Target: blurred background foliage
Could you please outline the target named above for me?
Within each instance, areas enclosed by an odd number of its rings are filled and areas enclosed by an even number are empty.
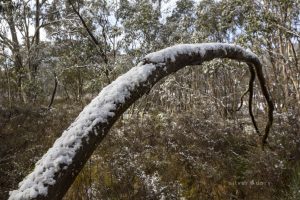
[[[295,200],[300,198],[300,137],[300,68],[299,64],[300,20],[300,2],[296,0],[238,0],[234,1],[152,0],[86,0],[2,0],[0,6],[0,199],[7,199],[8,194],[33,168],[35,163],[46,151],[75,118],[82,109],[105,86],[137,64],[142,57],[151,52],[180,43],[226,42],[238,44],[256,53],[264,64],[264,73],[276,107],[275,120],[269,140],[270,147],[262,151],[259,144],[260,139],[253,129],[248,113],[246,99],[241,110],[236,112],[241,103],[240,98],[248,88],[249,73],[245,64],[227,60],[215,60],[200,66],[188,67],[160,81],[151,91],[132,106],[115,125],[90,159],[67,194],[64,199],[286,199]],[[255,85],[254,112],[261,130],[266,122],[266,105],[257,85]]]

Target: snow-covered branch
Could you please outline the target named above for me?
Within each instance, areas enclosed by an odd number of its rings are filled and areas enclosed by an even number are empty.
[[[36,164],[35,168],[19,185],[19,189],[10,192],[10,200],[29,199],[61,199],[64,195],[90,156],[98,145],[107,134],[109,130],[122,113],[139,98],[149,91],[159,80],[168,75],[177,71],[187,65],[197,65],[215,58],[228,58],[246,62],[252,64],[255,68],[263,92],[269,106],[269,114],[270,120],[267,126],[268,132],[272,123],[273,102],[265,85],[265,80],[262,73],[262,66],[257,56],[253,53],[244,49],[240,46],[229,44],[213,43],[211,44],[184,44],[171,47],[149,54],[136,66],[103,89],[97,97],[88,105],[84,109],[70,126],[68,129],[63,132],[61,137],[57,139],[52,147],[48,151]]]

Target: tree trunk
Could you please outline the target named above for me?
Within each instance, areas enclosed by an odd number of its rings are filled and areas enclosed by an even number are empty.
[[[55,72],[54,75],[54,86],[53,91],[51,97],[50,104],[49,102],[48,109],[50,109],[51,108],[54,101],[55,96],[56,94],[58,83],[57,76]]]
[[[35,81],[39,65],[38,59],[37,58],[39,54],[40,35],[40,0],[36,0],[35,11],[35,28],[34,45],[34,57],[33,61],[29,70],[30,70],[31,78],[32,76],[32,80],[36,85]]]
[[[20,52],[20,47],[17,35],[15,23],[13,14],[14,12],[13,2],[10,0],[7,5],[7,20],[9,27],[11,35],[13,47],[12,52],[13,52],[14,60],[15,67],[17,75],[17,82],[19,97],[21,101],[26,102],[26,96],[23,91],[22,81],[23,75],[24,77],[22,58]]]
[[[155,83],[164,77],[179,70],[187,65],[200,65],[205,61],[209,61],[215,58],[228,58],[246,62],[254,66],[262,91],[269,107],[269,121],[266,128],[265,140],[272,124],[273,116],[273,103],[265,84],[265,80],[262,71],[262,65],[256,55],[235,45],[215,43],[212,44],[178,45],[147,55],[139,65],[133,68],[125,74],[121,76],[102,90],[98,96],[85,108],[71,125],[54,144],[36,165],[34,171],[25,178],[19,185],[19,189],[10,193],[10,200],[17,199],[47,199],[52,200],[61,199],[67,191],[84,165],[92,154],[95,149],[107,134],[109,130],[126,109],[153,87]]]

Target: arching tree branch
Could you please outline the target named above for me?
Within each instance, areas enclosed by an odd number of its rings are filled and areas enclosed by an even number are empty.
[[[238,46],[228,44],[214,43],[212,44],[186,44],[173,46],[147,55],[142,62],[120,77],[103,89],[97,97],[87,106],[84,109],[76,119],[48,151],[37,163],[33,172],[26,177],[19,185],[18,189],[10,193],[10,200],[17,199],[49,199],[53,200],[62,198],[90,156],[98,145],[107,134],[109,130],[122,113],[139,98],[151,89],[155,83],[164,77],[188,65],[197,65],[215,58],[228,58],[253,64],[264,96],[267,102],[269,120],[266,127],[263,140],[265,143],[272,124],[273,116],[273,103],[266,86],[261,63],[256,55]]]

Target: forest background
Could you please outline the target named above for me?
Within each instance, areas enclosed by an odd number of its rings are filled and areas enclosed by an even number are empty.
[[[75,118],[82,109],[106,85],[138,63],[146,54],[180,43],[224,42],[238,44],[256,53],[263,63],[267,84],[275,103],[275,120],[269,139],[268,147],[263,151],[260,147],[260,140],[251,123],[247,108],[247,98],[241,99],[248,87],[249,73],[246,64],[227,60],[215,60],[196,67],[187,67],[161,81],[129,109],[114,126],[108,136],[99,146],[67,193],[65,199],[287,199],[300,199],[300,140],[300,58],[300,1],[286,0],[223,0],[219,1],[205,0],[200,1],[184,0],[171,1],[163,0],[1,0],[0,5],[0,193],[0,199],[7,199],[9,191],[16,189],[19,182],[33,169],[35,162],[39,159]],[[266,121],[266,105],[258,86],[255,84],[254,112],[261,130]]]

